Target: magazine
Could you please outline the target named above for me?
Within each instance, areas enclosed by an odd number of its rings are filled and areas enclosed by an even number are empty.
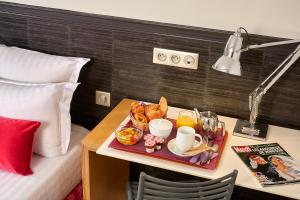
[[[255,145],[241,146],[232,146],[232,148],[238,155],[251,171],[254,176],[255,176],[262,186],[267,186],[271,185],[282,184],[300,181],[300,166],[296,164],[295,160],[277,143],[272,143],[268,144]]]

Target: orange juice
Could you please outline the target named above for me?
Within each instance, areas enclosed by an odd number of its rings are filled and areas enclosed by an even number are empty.
[[[183,116],[179,116],[176,122],[176,127],[178,128],[182,126],[188,126],[194,128],[195,124],[195,122],[194,118],[190,116],[182,115]]]

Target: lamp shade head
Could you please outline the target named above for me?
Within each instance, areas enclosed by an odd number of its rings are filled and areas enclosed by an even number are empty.
[[[223,55],[222,55],[212,67],[213,69],[230,74],[234,75],[241,76],[241,72],[240,57],[243,39],[241,36],[240,28],[235,33],[230,36],[226,44]]]
[[[215,70],[230,74],[238,76],[241,76],[241,67],[239,59],[233,59],[233,58],[222,55],[216,62],[212,67]]]

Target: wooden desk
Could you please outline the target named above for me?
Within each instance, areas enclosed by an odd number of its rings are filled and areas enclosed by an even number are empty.
[[[82,154],[82,172],[83,192],[85,200],[96,199],[105,199],[116,200],[125,199],[124,190],[125,192],[125,183],[127,182],[129,174],[129,162],[127,161],[117,159],[104,156],[100,156],[96,154],[96,151],[100,145],[102,145],[109,136],[115,130],[128,114],[130,110],[130,105],[133,100],[128,99],[124,99],[82,140],[83,151]]]
[[[239,171],[236,184],[243,187],[293,198],[300,199],[300,184],[281,185],[263,188],[251,174],[249,170],[233,151],[231,148],[232,145],[240,145],[259,144],[263,142],[232,136],[232,131],[237,119],[220,116],[218,118],[226,123],[226,128],[229,133],[228,140],[222,155],[218,168],[213,171],[201,169],[194,167],[150,157],[108,148],[108,145],[113,138],[111,134],[118,125],[125,119],[128,114],[132,100],[124,99],[83,141],[83,146],[90,145],[82,151],[84,151],[83,162],[83,175],[84,193],[85,199],[105,199],[108,197],[111,199],[119,199],[124,198],[125,183],[128,178],[128,163],[129,161],[166,169],[173,171],[187,174],[205,178],[212,179],[225,175],[235,169]],[[300,161],[299,147],[300,145],[300,131],[296,130],[273,126],[269,126],[269,137],[266,143],[277,142],[296,160]],[[179,108],[174,108],[170,107],[168,113],[168,118],[176,118]],[[98,145],[98,155],[94,155]]]

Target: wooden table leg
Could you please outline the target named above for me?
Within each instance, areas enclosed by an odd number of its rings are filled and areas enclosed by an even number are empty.
[[[89,151],[87,149],[86,150],[82,144],[82,146],[82,179],[83,195],[83,199],[86,200],[90,200],[90,180],[89,163]]]
[[[122,160],[105,156],[99,155],[94,152],[90,151],[87,152],[83,151],[83,178],[84,200],[108,200],[106,199],[114,200],[119,200],[126,199],[125,192],[127,182],[129,178],[129,162]]]

